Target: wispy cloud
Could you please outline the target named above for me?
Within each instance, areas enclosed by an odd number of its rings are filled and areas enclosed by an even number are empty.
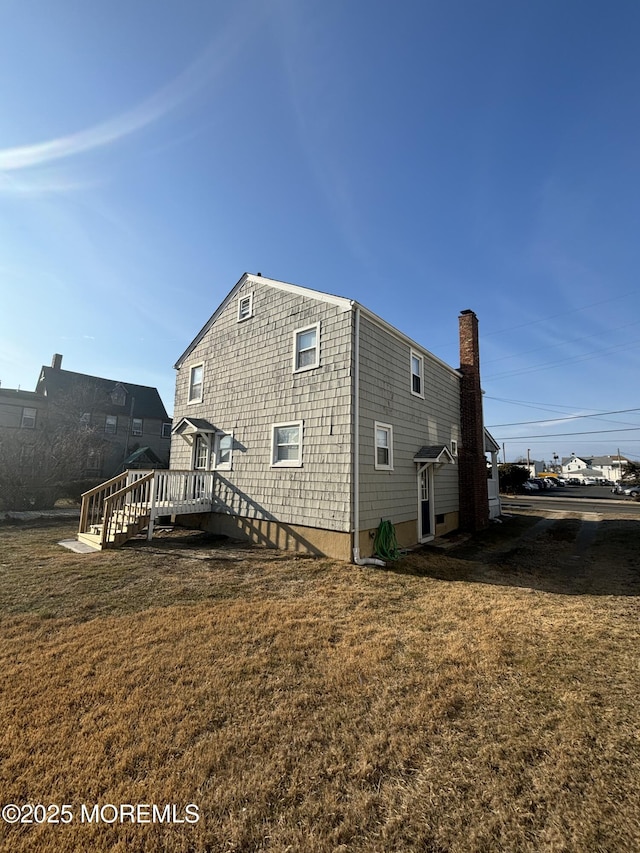
[[[131,109],[88,128],[57,138],[29,145],[0,149],[0,173],[4,173],[0,189],[25,191],[24,185],[6,184],[6,174],[39,167],[113,145],[161,120],[218,78],[240,49],[254,29],[245,17],[236,15],[212,39],[204,52],[176,77],[148,98]]]

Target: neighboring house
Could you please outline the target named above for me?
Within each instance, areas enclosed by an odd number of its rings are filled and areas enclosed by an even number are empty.
[[[616,482],[620,482],[622,475],[622,470],[629,460],[621,455],[579,457],[572,453],[572,457],[562,458],[562,469],[563,475],[580,478],[602,478]]]
[[[95,478],[110,477],[127,467],[139,467],[142,462],[146,468],[166,467],[168,463],[171,434],[171,421],[156,388],[74,372],[62,369],[62,355],[54,354],[51,367],[43,366],[36,387],[36,392],[47,400],[50,418],[58,419],[72,411],[74,419],[100,438],[100,448],[92,450],[84,461],[81,476]]]
[[[62,356],[55,354],[52,367],[42,367],[35,392],[0,388],[0,509],[13,509],[50,506],[58,497],[75,496],[90,482],[107,478],[126,468],[164,468],[168,465],[171,434],[171,422],[156,389],[72,372],[61,369]]]
[[[412,546],[457,529],[479,530],[501,511],[496,486],[498,445],[483,429],[477,318],[470,310],[460,314],[460,369],[452,368],[356,301],[245,273],[177,361],[176,393],[170,467],[173,472],[214,472],[210,511],[190,521],[208,530],[294,550],[356,560],[372,553],[374,533],[382,520],[392,521],[400,546]],[[491,459],[488,484],[487,452]]]

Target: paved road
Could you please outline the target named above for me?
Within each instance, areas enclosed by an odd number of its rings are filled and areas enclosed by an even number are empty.
[[[588,512],[601,513],[611,517],[640,519],[640,503],[620,495],[612,494],[609,487],[592,486],[547,490],[538,495],[502,496],[502,506],[507,513],[510,506],[537,506],[545,510],[556,510],[566,512]]]

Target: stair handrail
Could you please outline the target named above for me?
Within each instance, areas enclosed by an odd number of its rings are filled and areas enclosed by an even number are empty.
[[[115,476],[85,492],[81,494],[82,499],[79,528],[79,533],[86,533],[91,525],[98,523],[102,514],[102,509],[104,501],[109,494],[114,493],[114,487],[120,482],[126,481],[128,472],[125,472]]]
[[[112,493],[104,498],[104,514],[100,542],[102,548],[108,542],[111,524],[111,519],[116,502],[120,502],[126,495],[153,481],[156,471],[152,471],[142,477]],[[140,517],[139,514],[136,519]]]

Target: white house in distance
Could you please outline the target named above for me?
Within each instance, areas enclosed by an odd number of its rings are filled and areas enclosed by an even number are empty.
[[[622,470],[629,460],[625,457],[618,454],[614,456],[593,456],[579,457],[572,453],[571,457],[562,458],[562,469],[563,475],[580,478],[602,478],[616,482],[620,482],[622,475]]]

